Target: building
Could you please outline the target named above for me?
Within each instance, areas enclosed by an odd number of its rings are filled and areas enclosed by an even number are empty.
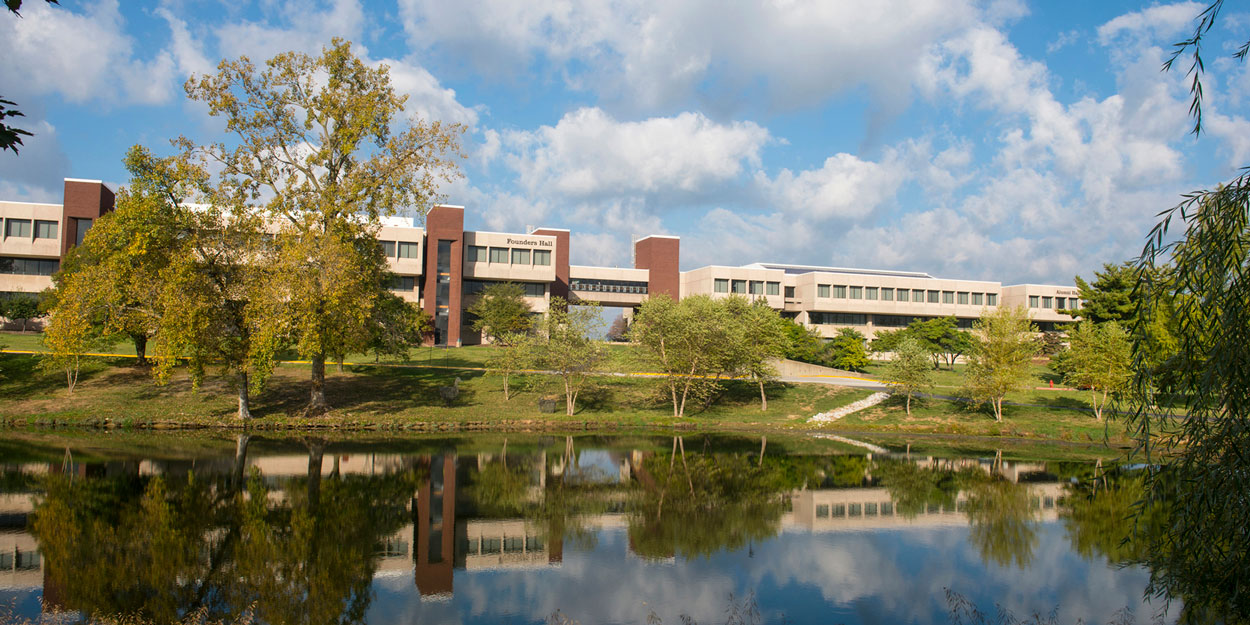
[[[391,288],[406,300],[418,303],[435,318],[436,343],[455,346],[482,342],[466,309],[475,295],[492,282],[508,281],[521,285],[533,310],[545,313],[552,297],[631,309],[649,296],[660,293],[679,298],[701,293],[720,298],[735,294],[765,300],[781,313],[832,338],[843,327],[856,328],[871,338],[878,330],[904,327],[914,319],[953,316],[967,329],[983,311],[1002,306],[1026,306],[1040,330],[1075,320],[1061,311],[1080,307],[1075,286],[1024,284],[1004,286],[998,282],[936,278],[926,273],[763,263],[735,267],[714,265],[681,272],[679,237],[653,235],[635,240],[633,268],[570,265],[570,231],[556,228],[537,228],[523,234],[464,230],[464,207],[441,205],[430,210],[423,229],[407,218],[385,218],[377,235],[395,278]],[[100,182],[66,179],[63,205],[0,201],[4,237],[0,242],[0,293],[36,293],[47,287],[71,243],[79,243],[93,221],[113,208],[113,192]]]

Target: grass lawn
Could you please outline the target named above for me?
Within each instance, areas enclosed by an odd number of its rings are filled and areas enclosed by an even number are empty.
[[[605,424],[617,426],[672,425],[748,427],[801,423],[815,413],[839,407],[867,396],[870,391],[809,384],[776,384],[769,390],[769,411],[760,411],[757,387],[747,383],[729,382],[720,398],[710,407],[688,407],[685,419],[674,419],[655,379],[600,376],[579,396],[577,414],[565,417],[560,379],[544,375],[514,376],[514,385],[522,387],[510,402],[504,402],[500,378],[477,370],[424,367],[377,367],[364,365],[328,367],[326,395],[333,409],[329,415],[309,420],[298,416],[308,397],[309,367],[298,364],[279,365],[266,389],[252,399],[256,427],[363,427],[399,428],[420,424],[458,424],[472,427]],[[105,419],[120,425],[172,424],[234,425],[235,393],[221,379],[211,378],[196,393],[185,371],[177,371],[168,386],[155,386],[147,371],[134,367],[131,358],[87,359],[74,395],[67,394],[63,373],[38,370],[36,355],[1,354],[0,363],[0,418],[10,423],[30,422],[95,423]],[[437,387],[451,385],[454,378],[461,377],[460,394],[451,407],[444,406]],[[560,394],[556,415],[539,413],[536,401],[540,396]],[[467,362],[481,350],[452,351]]]

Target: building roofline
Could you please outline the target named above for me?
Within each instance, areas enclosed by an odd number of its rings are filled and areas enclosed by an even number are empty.
[[[819,272],[830,273],[865,274],[887,275],[898,277],[908,277],[928,279],[940,279],[930,274],[912,271],[839,267],[806,265],[800,264],[758,262],[741,266],[745,268],[776,269],[784,270],[789,269],[807,270],[803,273]]]
[[[102,180],[96,179],[67,178],[64,178],[64,181],[71,182],[76,182],[93,183],[104,184]]]
[[[571,232],[571,230],[563,228],[555,228],[543,226],[539,226],[534,229],[531,233],[532,234],[538,230],[545,230],[559,232]]]
[[[480,230],[465,230],[464,233],[474,233],[503,235],[523,237],[532,236],[543,236],[550,237],[555,235],[548,235],[529,233],[504,232]]]
[[[665,235],[659,235],[651,234],[653,235],[648,235],[635,240],[635,243],[649,238],[658,238],[673,239],[680,240],[681,236]]]
[[[437,204],[430,208],[442,208],[465,209],[464,205],[441,204]]]
[[[32,202],[16,200],[0,200],[0,203],[15,204],[27,205],[42,206],[62,206],[63,208],[63,203],[54,203],[36,202]]]

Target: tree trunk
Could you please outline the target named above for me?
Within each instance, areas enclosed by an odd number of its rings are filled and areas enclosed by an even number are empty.
[[[248,384],[248,374],[245,372],[240,372],[236,383],[238,387],[238,408],[237,417],[242,420],[247,420],[252,418],[250,411],[250,404]]]
[[[762,462],[763,460],[766,447],[766,436],[761,435],[761,445],[759,457],[758,466],[762,466]]]
[[[132,334],[131,336],[137,358],[136,363],[139,366],[147,366],[149,363],[146,357],[146,347],[148,339],[147,334]]]
[[[758,380],[761,398],[761,411],[767,411],[767,400],[765,392],[764,380],[762,378]]]
[[[312,357],[311,374],[311,384],[310,401],[305,410],[304,416],[308,417],[319,416],[325,413],[328,409],[324,391],[325,381],[325,354],[318,354]]]
[[[906,413],[909,418],[911,415],[910,406],[912,395],[909,391],[906,396]]]
[[[247,450],[250,439],[250,434],[238,434],[236,438],[236,452],[233,475],[236,489],[243,489],[246,465]]]
[[[997,398],[993,400],[994,414],[997,422],[1002,422],[1002,398]]]
[[[321,442],[306,443],[309,452],[308,469],[308,482],[307,486],[308,506],[310,512],[315,517],[319,504],[320,486],[321,482],[324,446]]]
[[[670,381],[670,389],[673,407],[673,417],[680,417],[679,409],[679,405],[677,393],[677,387],[676,383]]]
[[[504,393],[505,401],[510,401],[509,376],[508,372],[504,370],[503,374],[503,389]]]
[[[567,416],[573,416],[574,412],[574,405],[575,397],[571,390],[569,382],[566,380],[564,384],[566,393],[566,412]]]

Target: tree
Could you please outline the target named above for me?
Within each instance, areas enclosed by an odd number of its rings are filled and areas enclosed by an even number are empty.
[[[11,320],[22,319],[22,332],[26,332],[28,321],[44,316],[40,308],[39,303],[36,297],[24,295],[14,295],[5,299],[3,303],[3,316]]]
[[[607,354],[605,345],[601,341],[591,338],[599,324],[599,308],[597,304],[570,306],[566,300],[558,296],[551,299],[548,311],[542,323],[538,338],[535,342],[534,359],[536,366],[552,372],[562,380],[566,402],[566,414],[570,416],[574,414],[578,395],[589,379],[602,364]]]
[[[837,336],[829,343],[827,362],[830,367],[851,371],[863,371],[869,363],[868,352],[866,346],[866,338],[859,332],[852,328],[841,328]]]
[[[777,378],[777,370],[772,362],[784,354],[787,344],[786,325],[793,325],[784,319],[761,298],[749,304],[744,298],[730,297],[720,300],[726,308],[727,318],[731,323],[732,335],[725,346],[729,361],[724,368],[734,374],[748,378],[757,384],[760,392],[762,412],[767,410],[766,383]]]
[[[369,325],[368,350],[373,353],[377,363],[382,355],[398,356],[407,361],[412,347],[421,345],[426,335],[433,330],[433,318],[416,304],[409,302],[394,294],[386,293],[381,295],[373,310]]]
[[[98,335],[93,334],[91,320],[88,308],[82,305],[73,305],[59,309],[44,330],[43,343],[48,352],[41,357],[40,367],[52,371],[64,372],[66,376],[68,392],[72,394],[77,385],[83,355],[88,352],[98,339]],[[80,298],[71,297],[70,301],[83,301],[86,297]]]
[[[1082,303],[1080,308],[1060,311],[1096,323],[1111,321],[1123,323],[1132,322],[1138,305],[1133,293],[1136,282],[1136,272],[1131,263],[1117,264],[1105,263],[1101,271],[1094,271],[1095,279],[1091,284],[1078,275],[1075,280],[1079,290]]]
[[[126,337],[132,341],[139,365],[147,365],[147,344],[155,332],[162,314],[158,307],[163,272],[178,255],[189,250],[181,249],[190,214],[180,205],[192,197],[198,197],[205,193],[203,172],[176,158],[158,158],[141,146],[132,146],[123,160],[132,177],[129,186],[118,191],[114,210],[97,219],[81,244],[70,249],[60,269],[53,277],[53,288],[45,294],[45,305],[55,317],[64,306],[85,306],[95,331],[103,337]],[[76,301],[66,302],[66,294],[74,282],[83,284],[73,290]]]
[[[1132,362],[1131,347],[1128,335],[1115,321],[1100,324],[1082,323],[1070,337],[1070,352],[1065,361],[1065,383],[1080,388],[1089,388],[1092,405],[1097,420],[1101,420],[1109,395],[1117,394],[1126,389],[1133,374],[1131,367]]]
[[[891,386],[892,392],[903,393],[906,398],[906,415],[911,416],[910,408],[913,395],[922,392],[932,386],[932,369],[929,355],[925,348],[913,338],[907,336],[893,348],[894,358],[888,362],[885,373],[886,380]]]
[[[787,343],[784,354],[784,358],[817,364],[820,362],[825,346],[819,331],[805,326],[791,319],[786,319],[786,323],[782,326],[787,339]]]
[[[494,343],[498,343],[504,336],[525,333],[532,327],[531,318],[532,310],[524,295],[524,290],[521,285],[508,282],[495,282],[486,286],[473,303],[466,310],[476,317],[472,327],[487,337]]]
[[[673,408],[673,417],[683,417],[688,399],[709,397],[719,386],[716,377],[723,372],[723,365],[730,360],[725,351],[733,344],[733,325],[726,312],[726,307],[707,295],[697,295],[675,301],[664,294],[651,296],[639,307],[630,330],[630,339],[639,345],[638,354],[647,369],[662,374]]]
[[[1250,261],[1250,169],[1243,169],[1241,175],[1215,188],[1188,193],[1178,205],[1160,214],[1160,221],[1152,229],[1136,265],[1136,291],[1143,296],[1133,328],[1134,410],[1128,421],[1147,465],[1163,464],[1162,470],[1149,472],[1139,515],[1163,505],[1169,505],[1159,537],[1150,542],[1151,593],[1184,599],[1186,606],[1201,606],[1230,623],[1239,615],[1250,614],[1250,558],[1250,540],[1244,520],[1250,516],[1250,501],[1241,485],[1250,470],[1250,383],[1250,284],[1244,271]],[[1169,70],[1183,54],[1190,54],[1191,104],[1195,136],[1202,131],[1203,73],[1202,43],[1219,19],[1223,1],[1215,0],[1199,16],[1192,36],[1178,43],[1163,69]],[[1172,299],[1176,346],[1166,378],[1150,364],[1148,329],[1165,301]],[[1250,40],[1235,47],[1234,58],[1243,62],[1250,50]],[[1171,259],[1169,281],[1158,280],[1158,269]],[[1173,398],[1179,398],[1184,417],[1172,411]],[[1170,234],[1175,221],[1181,231],[1179,238]]]
[[[424,216],[435,196],[439,181],[454,178],[461,125],[409,120],[406,129],[393,133],[392,127],[407,98],[397,94],[390,83],[387,66],[369,67],[352,53],[350,43],[337,38],[318,57],[292,52],[276,55],[259,70],[247,57],[220,63],[215,74],[193,76],[185,85],[189,99],[207,104],[211,116],[225,118],[227,131],[238,141],[232,148],[220,143],[199,147],[183,136],[176,144],[215,165],[239,208],[264,198],[263,213],[282,225],[275,242],[275,268],[281,279],[270,292],[267,336],[291,340],[299,353],[312,361],[308,415],[320,414],[328,408],[324,394],[326,358],[364,348],[370,334],[365,330],[382,290],[385,261],[372,235],[381,217],[402,208]]]
[[[623,314],[617,316],[613,321],[608,330],[607,335],[608,340],[614,342],[622,342],[627,340],[629,325],[628,321]]]
[[[486,364],[486,368],[502,377],[504,395],[505,401],[510,401],[511,395],[510,379],[513,374],[530,366],[535,358],[535,342],[531,334],[506,334],[500,338],[500,347],[493,350]]]
[[[966,390],[973,399],[991,404],[996,421],[1002,421],[1002,401],[1008,393],[1022,388],[1028,378],[1031,360],[1036,353],[1036,346],[1031,337],[1034,330],[1025,308],[1001,306],[992,312],[983,312],[974,330],[981,336],[970,355],[966,371]]]

